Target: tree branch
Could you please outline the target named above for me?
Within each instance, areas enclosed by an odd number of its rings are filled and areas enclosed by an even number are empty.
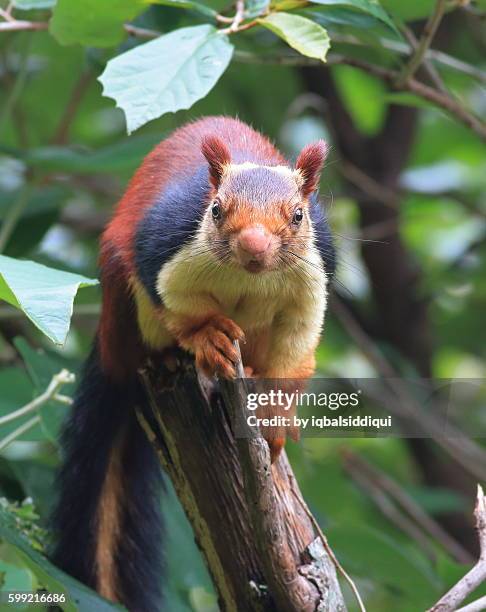
[[[352,66],[379,78],[386,82],[396,91],[410,92],[444,110],[476,133],[481,139],[486,141],[486,124],[468,110],[458,101],[452,97],[412,78],[402,84],[398,84],[397,80],[400,75],[398,71],[393,70],[365,62],[356,58],[348,57],[336,54],[330,54],[327,59],[327,65],[338,65],[342,64]],[[279,56],[261,57],[246,51],[236,51],[235,59],[247,63],[262,63],[292,66],[323,66],[321,61],[290,54]]]
[[[403,87],[413,76],[423,61],[427,50],[430,46],[434,36],[438,28],[444,14],[445,6],[445,0],[436,0],[435,7],[424,28],[423,33],[412,56],[397,80],[398,87]]]
[[[0,418],[0,426],[4,425],[20,418],[37,410],[51,399],[64,403],[71,403],[71,398],[58,394],[59,390],[66,384],[74,383],[75,375],[64,369],[54,375],[47,388],[42,394],[24,406]],[[5,437],[0,442],[0,451],[2,451],[16,439],[39,423],[41,419],[39,414],[36,414]]]
[[[486,142],[486,124],[462,106],[460,102],[448,95],[424,84],[412,78],[414,71],[407,73],[407,79],[401,78],[401,73],[359,60],[338,55],[331,55],[328,60],[328,64],[344,64],[356,67],[382,79],[388,83],[397,91],[408,91],[430,102],[446,111],[475,132]],[[37,30],[44,30],[48,28],[48,22],[12,21],[0,22],[0,31]],[[294,66],[311,65],[322,65],[322,63],[308,58],[295,57],[291,56],[282,56],[281,60],[274,58],[271,62]],[[160,32],[139,28],[130,24],[125,24],[125,31],[130,34],[144,38],[155,38],[160,36]],[[259,24],[255,21],[251,21],[245,24],[234,26],[235,20],[225,31],[230,34],[245,31]],[[253,61],[251,55],[240,51],[234,56],[241,61]],[[422,42],[422,48],[420,44],[414,56],[419,56],[419,49],[424,48],[420,56],[420,62],[429,45]],[[438,0],[439,5],[443,0]],[[435,32],[433,29],[432,36]]]
[[[486,608],[486,596],[484,596],[479,599],[461,608],[456,610],[456,612],[483,612]]]
[[[433,85],[441,92],[447,94],[447,90],[440,76],[432,62],[430,61],[430,57],[428,53],[429,49],[426,49],[423,56],[423,66]],[[417,52],[419,44],[412,30],[405,25],[403,28],[403,33],[410,45],[411,49],[415,52]]]
[[[73,383],[75,379],[74,374],[64,369],[57,374],[55,374],[44,392],[36,398],[21,408],[7,414],[0,418],[0,427],[31,412],[36,410],[51,399],[55,398],[58,392],[64,385]]]
[[[478,533],[480,548],[480,556],[474,567],[427,612],[453,612],[462,601],[486,580],[486,499],[482,487],[478,484],[477,499],[474,513]],[[480,610],[484,608],[466,606],[463,610]]]
[[[449,95],[447,95],[410,77],[405,83],[402,84],[395,82],[400,73],[380,66],[373,65],[355,58],[335,57],[334,63],[341,63],[353,66],[380,78],[389,84],[397,91],[408,91],[444,110],[475,132],[482,140],[486,141],[486,124],[473,114],[466,109],[461,103]]]
[[[196,540],[203,554],[218,593],[220,608],[225,611],[254,611],[311,612],[317,609],[330,612],[346,611],[332,561],[321,542],[303,508],[304,502],[284,452],[274,465],[270,466],[268,446],[260,437],[234,438],[235,417],[242,414],[245,389],[242,382],[221,381],[218,391],[211,381],[197,374],[189,357],[176,352],[171,366],[159,361],[148,363],[142,373],[142,380],[148,395],[150,409],[138,415],[141,422],[175,488],[176,492],[193,527]]]
[[[9,20],[0,23],[0,32],[27,31],[39,31],[48,29],[48,22],[35,22],[31,21],[19,20],[13,19],[15,20]]]

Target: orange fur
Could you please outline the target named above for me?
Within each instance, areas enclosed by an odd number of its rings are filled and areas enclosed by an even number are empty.
[[[235,378],[235,370],[234,365],[238,358],[237,352],[233,344],[235,340],[244,340],[244,332],[230,319],[221,315],[214,315],[201,325],[187,318],[179,323],[180,327],[172,325],[172,331],[176,333],[181,346],[195,355],[196,366],[209,376],[219,374],[229,378]]]
[[[110,460],[101,495],[97,520],[97,541],[96,554],[97,576],[97,590],[104,597],[112,601],[118,601],[118,578],[116,574],[116,550],[120,535],[120,515],[121,511],[120,502],[122,498],[122,479],[119,451],[115,450]]]
[[[268,439],[266,440],[269,446],[270,452],[270,458],[272,464],[276,462],[281,452],[285,445],[286,440],[285,437],[278,437],[280,438]]]

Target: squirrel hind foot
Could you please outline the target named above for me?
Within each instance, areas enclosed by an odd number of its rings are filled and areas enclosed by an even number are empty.
[[[286,439],[285,437],[278,437],[280,438],[275,438],[267,441],[270,451],[270,456],[271,464],[274,464],[277,460],[281,452],[285,445]]]

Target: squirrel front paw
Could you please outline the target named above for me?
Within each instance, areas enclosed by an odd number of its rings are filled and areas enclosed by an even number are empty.
[[[216,374],[222,375],[227,378],[235,378],[236,374],[235,365],[238,359],[238,353],[233,344],[233,340],[244,340],[244,334],[240,327],[230,319],[222,315],[218,315],[213,317],[200,329],[194,334],[193,341],[193,347],[195,355],[196,366],[209,376]]]

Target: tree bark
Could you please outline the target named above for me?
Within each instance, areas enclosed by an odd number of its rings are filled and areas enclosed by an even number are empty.
[[[157,452],[163,467],[171,480],[194,531],[196,542],[204,557],[218,594],[220,609],[224,611],[342,612],[346,610],[333,563],[316,533],[292,470],[284,451],[274,465],[270,465],[268,446],[261,437],[252,437],[235,440],[233,419],[242,414],[245,389],[242,380],[238,383],[222,382],[218,387],[196,373],[192,359],[178,353],[176,367],[169,370],[160,358],[149,362],[140,374],[149,399],[149,408],[138,412],[139,419]]]

